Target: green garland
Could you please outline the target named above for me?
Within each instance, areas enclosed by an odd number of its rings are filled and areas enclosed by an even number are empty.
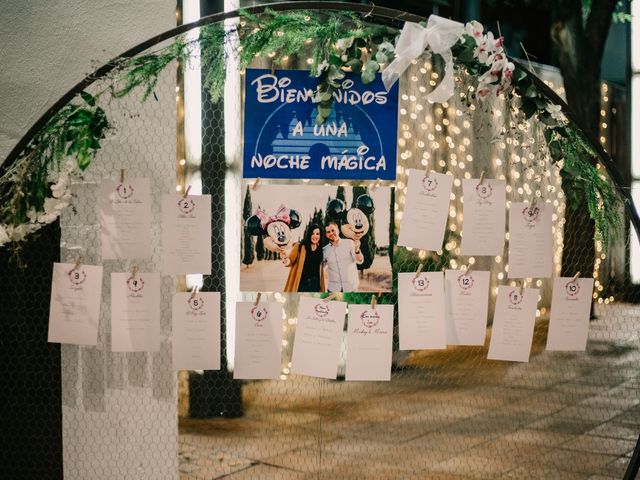
[[[160,73],[175,60],[186,69],[199,48],[205,87],[214,103],[222,99],[224,90],[226,52],[239,47],[240,66],[246,69],[258,55],[271,58],[273,66],[282,65],[287,57],[307,53],[312,59],[310,74],[320,80],[315,100],[318,104],[316,123],[323,123],[332,111],[334,94],[347,71],[359,73],[363,83],[373,82],[382,65],[394,60],[394,40],[400,31],[392,27],[367,25],[356,13],[323,13],[307,11],[277,12],[268,9],[260,15],[241,12],[239,26],[226,29],[221,25],[202,26],[197,40],[189,40],[184,36],[177,36],[173,43],[154,52],[120,61],[106,80],[106,87],[95,95],[83,92],[71,103],[55,114],[32,140],[13,165],[0,179],[0,225],[14,226],[28,221],[30,212],[41,212],[50,191],[51,172],[60,171],[60,162],[67,157],[74,157],[79,171],[86,169],[101,146],[101,141],[111,126],[98,101],[109,92],[112,98],[122,98],[139,89],[143,90],[142,101],[154,94]],[[513,104],[518,103],[526,119],[534,117],[544,126],[548,152],[554,163],[561,162],[561,172],[566,184],[573,186],[568,194],[569,204],[574,209],[585,203],[597,229],[597,239],[601,240],[605,249],[620,231],[620,198],[595,167],[596,155],[580,133],[560,119],[559,108],[548,100],[522,68],[515,67],[508,91],[503,91]],[[457,69],[478,78],[486,74],[490,67],[479,61],[475,54],[476,40],[466,32],[452,50]],[[462,99],[468,106],[478,100],[468,91],[462,94]],[[493,83],[500,87],[499,79]]]

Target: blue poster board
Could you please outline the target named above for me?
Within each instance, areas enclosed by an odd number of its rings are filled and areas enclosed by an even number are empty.
[[[319,81],[306,71],[293,70],[246,69],[245,77],[243,178],[342,179],[396,180],[398,81],[387,93],[379,73],[373,82],[363,85],[359,75],[347,73],[334,95],[333,111],[322,125],[316,125],[316,105],[312,102]]]

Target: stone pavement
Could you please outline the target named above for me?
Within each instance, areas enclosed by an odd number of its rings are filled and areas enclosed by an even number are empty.
[[[439,351],[412,352],[394,371],[390,382],[346,382],[291,376],[285,381],[250,382],[243,386],[244,417],[236,419],[180,420],[180,479],[306,479],[521,479],[606,480],[622,478],[640,431],[640,380],[638,343],[640,327],[640,306],[616,304],[598,309],[599,319],[591,323],[588,352],[562,353],[544,351],[547,323],[537,322],[531,361],[523,364],[486,360],[486,347],[460,347]]]

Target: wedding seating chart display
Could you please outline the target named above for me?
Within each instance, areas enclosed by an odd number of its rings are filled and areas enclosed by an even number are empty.
[[[377,304],[374,309],[371,305],[349,305],[347,344],[346,380],[373,381],[389,381],[391,373],[393,322],[393,315],[394,309],[393,305],[383,305]]]
[[[490,271],[472,271],[468,273],[461,270],[447,270],[445,272],[445,313],[447,333],[447,345],[484,345],[486,330],[488,310]]]
[[[174,370],[219,370],[221,349],[220,340],[220,292],[182,292],[174,294],[172,305],[172,340],[173,366]]]
[[[292,372],[300,374],[323,378],[336,379],[345,317],[347,305],[345,302],[329,301],[306,297],[300,297],[297,324],[292,356]]]
[[[509,278],[546,278],[552,275],[553,244],[552,231],[552,209],[550,205],[540,202],[533,205],[526,203],[512,202],[509,211]]]
[[[155,352],[160,350],[160,275],[156,273],[140,273],[123,272],[111,274],[111,343],[113,352]]]
[[[245,96],[243,178],[356,179],[369,179],[396,180],[396,164],[398,113],[398,83],[387,91],[378,73],[369,84],[363,84],[359,74],[346,73],[333,94],[334,100],[332,111],[322,124],[315,123],[318,104],[314,101],[319,79],[302,70],[279,70],[247,68],[245,72]]]
[[[98,330],[102,288],[102,279],[103,267],[90,265],[61,263],[54,263],[52,280],[49,319],[48,342],[84,345],[96,345]]]
[[[453,176],[434,172],[427,173],[416,169],[409,169],[408,188],[404,210],[400,225],[400,229],[397,244],[401,246],[437,251],[442,248],[453,181]]]
[[[119,183],[112,179],[102,179],[99,190],[99,213],[101,232],[102,259],[128,259],[145,258],[151,256],[151,199],[150,180],[146,178],[131,178]]]
[[[442,272],[422,272],[418,275],[411,273],[398,273],[399,345],[399,350],[438,349],[445,349],[447,345],[445,322],[444,279]]]
[[[561,277],[554,279],[549,327],[546,349],[554,351],[586,351],[590,315],[591,299],[594,283],[594,278],[579,278]]]
[[[279,302],[263,302],[256,304],[252,302],[237,302],[236,307],[236,337],[234,369],[234,379],[279,379],[281,360],[283,308]]]
[[[162,197],[162,274],[191,274],[196,273],[211,274],[211,195],[186,196],[169,194]]]
[[[486,179],[480,183],[480,179],[464,179],[463,184],[463,221],[461,251],[461,255],[489,255],[493,256],[504,255],[505,228],[506,184],[504,180]]]
[[[528,362],[532,344],[539,289],[504,286],[499,286],[497,297],[491,337],[487,359],[524,362]]]

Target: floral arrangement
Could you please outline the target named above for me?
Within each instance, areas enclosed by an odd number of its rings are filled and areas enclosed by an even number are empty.
[[[365,84],[373,81],[380,71],[387,87],[394,83],[413,60],[423,54],[440,56],[444,61],[444,79],[427,97],[434,102],[445,102],[454,92],[454,73],[464,74],[476,83],[460,96],[467,105],[497,97],[506,98],[513,109],[517,108],[526,121],[534,117],[543,125],[547,151],[552,161],[560,166],[562,175],[576,186],[571,196],[576,205],[586,203],[591,217],[595,222],[598,236],[605,247],[619,228],[618,197],[608,182],[604,180],[591,161],[596,155],[578,130],[569,124],[559,106],[552,103],[538,89],[526,71],[510,62],[504,50],[502,37],[496,38],[475,20],[465,25],[432,15],[426,24],[406,23],[402,31],[386,26],[366,24],[356,13],[325,13],[306,11],[276,12],[268,9],[259,16],[243,12],[237,30],[225,30],[220,24],[201,27],[199,40],[188,41],[182,36],[176,37],[173,43],[153,53],[119,61],[105,81],[106,87],[94,96],[84,92],[53,116],[11,166],[0,174],[0,245],[24,240],[29,234],[56,220],[64,208],[71,204],[70,181],[90,165],[111,125],[98,101],[103,97],[120,98],[137,89],[144,89],[143,100],[153,94],[160,72],[175,61],[186,67],[194,54],[194,45],[198,42],[206,88],[214,102],[223,97],[226,47],[239,44],[238,53],[242,67],[249,66],[257,55],[270,58],[274,67],[283,63],[286,57],[308,50],[312,59],[310,74],[320,79],[315,99],[317,106],[317,123],[323,123],[332,111],[334,94],[346,72],[358,73]]]

